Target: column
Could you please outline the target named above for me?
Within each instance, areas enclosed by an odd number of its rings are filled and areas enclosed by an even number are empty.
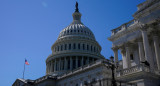
[[[83,62],[85,61],[83,61],[84,59],[83,55],[81,61],[81,66],[85,65],[84,64]]]
[[[155,54],[157,63],[158,70],[160,70],[160,54],[159,41],[158,43],[159,39],[158,36],[153,36],[154,46],[155,50]]]
[[[48,71],[50,74],[51,67],[50,60],[48,63],[49,67],[49,71]]]
[[[76,68],[78,68],[78,56],[76,56]]]
[[[61,57],[59,60],[59,72],[61,69]]]
[[[46,74],[48,74],[48,63],[46,63]]]
[[[154,69],[153,61],[150,49],[148,38],[147,34],[147,30],[145,29],[147,29],[145,25],[144,29],[143,27],[141,31],[142,32],[143,42],[145,54],[145,59],[148,63],[149,62],[151,70],[152,69]]]
[[[73,62],[71,61],[73,61],[71,56],[70,59],[70,70],[74,69],[73,68]]]
[[[51,62],[51,72],[53,72],[53,59]]]
[[[67,70],[68,65],[67,61],[67,57],[63,58],[65,59],[64,63],[65,61],[64,70]]]
[[[140,41],[138,41],[138,45],[139,53],[140,62],[144,62],[145,60],[144,54],[143,43]]]
[[[57,64],[55,63],[57,63],[55,58],[54,67],[54,72],[56,72],[56,70]]]
[[[130,47],[126,46],[126,56],[127,68],[131,67],[130,57],[130,53],[129,48]]]
[[[123,69],[127,68],[127,59],[126,58],[124,49],[121,49],[122,61],[123,65]]]
[[[118,48],[112,48],[112,49],[114,52],[114,62],[117,67],[118,63]]]

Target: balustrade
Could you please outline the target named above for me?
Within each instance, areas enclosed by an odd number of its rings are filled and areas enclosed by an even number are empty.
[[[115,29],[112,30],[112,35],[115,35],[117,33],[127,29],[127,28],[131,26],[137,22],[136,20],[132,20],[128,22]]]
[[[140,72],[144,71],[142,72],[150,72],[149,69],[149,67],[143,64],[139,64],[141,65],[137,65],[126,69],[121,70],[117,70],[117,77],[118,77],[131,74]]]

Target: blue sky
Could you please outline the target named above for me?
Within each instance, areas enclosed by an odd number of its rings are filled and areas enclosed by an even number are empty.
[[[56,41],[60,31],[69,25],[72,21],[72,14],[75,8],[75,0],[0,0],[0,59],[1,57],[0,64],[0,69],[1,67],[0,76],[1,76],[0,81],[0,86],[11,86],[16,79],[17,78],[22,78],[24,62],[25,57],[31,65],[26,66],[25,77],[27,79],[36,79],[40,77],[45,75],[45,71],[46,67],[45,65],[45,61],[48,55],[51,54],[51,48],[52,44]],[[107,58],[114,54],[111,49],[112,43],[106,39],[112,34],[110,30],[115,28],[133,19],[132,15],[137,9],[137,5],[145,1],[146,0],[77,0],[79,3],[79,10],[82,15],[82,22],[93,31],[97,41],[98,41],[102,48],[102,54]]]

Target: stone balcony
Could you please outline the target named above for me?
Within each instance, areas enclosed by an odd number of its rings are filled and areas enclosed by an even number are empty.
[[[138,20],[132,20],[124,24],[119,27],[112,30],[111,29],[112,35],[112,36],[118,33],[126,30],[130,27],[138,23]]]
[[[117,73],[116,76],[119,77],[125,76],[137,73],[142,72],[150,72],[150,71],[149,67],[143,64],[140,64],[126,69],[118,70],[117,69]]]

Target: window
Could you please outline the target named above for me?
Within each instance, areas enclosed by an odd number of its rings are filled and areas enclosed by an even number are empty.
[[[78,84],[75,85],[78,86]]]
[[[71,50],[71,44],[69,44],[69,50]]]
[[[63,45],[61,45],[61,52],[63,49]]]
[[[135,59],[133,58],[133,54],[130,54],[130,60],[131,60]]]
[[[58,50],[56,51],[59,51],[59,47],[58,45]]]
[[[78,49],[80,49],[80,42],[78,45]]]
[[[85,44],[83,44],[83,50],[85,50]]]
[[[74,42],[73,47],[73,49],[76,49],[76,44]]]
[[[68,67],[66,68],[70,69],[70,60],[66,60],[68,61]]]
[[[92,50],[92,44],[91,46],[91,52]]]
[[[96,52],[95,46],[94,48],[94,52]]]
[[[65,50],[67,50],[67,44],[65,44]]]
[[[87,50],[89,50],[89,45],[87,45]]]

